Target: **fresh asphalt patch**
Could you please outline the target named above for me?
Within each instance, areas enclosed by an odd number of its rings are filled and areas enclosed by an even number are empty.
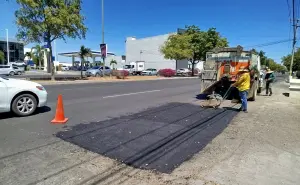
[[[196,105],[184,103],[170,103],[159,107],[153,108],[137,113],[130,115],[99,122],[94,122],[87,124],[80,124],[71,128],[68,130],[57,133],[57,137],[91,151],[108,157],[137,168],[153,170],[165,173],[170,173],[178,166],[200,151],[214,138],[224,130],[237,113],[237,111],[226,109],[220,109],[202,108]]]

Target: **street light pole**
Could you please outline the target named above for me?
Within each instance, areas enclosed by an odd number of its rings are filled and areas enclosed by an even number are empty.
[[[102,43],[103,45],[105,41],[104,38],[104,0],[102,0]]]
[[[9,46],[8,33],[8,29],[6,29],[6,33],[7,47],[7,60],[8,64],[7,62],[8,66],[10,63],[10,53]]]
[[[106,43],[105,42],[104,37],[104,0],[102,0],[102,44]],[[105,69],[105,57],[103,57],[103,72]]]

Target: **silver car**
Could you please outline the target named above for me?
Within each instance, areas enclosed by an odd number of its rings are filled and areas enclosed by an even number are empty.
[[[153,75],[157,75],[157,70],[152,68],[148,68],[150,69],[147,69],[143,71],[142,70],[142,75],[147,75],[152,76]]]
[[[95,66],[87,70],[85,74],[86,74],[87,77],[98,77],[106,75],[110,75],[111,73],[111,69],[109,67],[105,66],[105,70],[103,72],[103,67],[101,66],[102,67],[98,66]]]
[[[16,72],[12,66],[10,65],[0,65],[0,75],[7,75],[12,76],[16,74]]]
[[[15,72],[15,74],[19,75],[23,75],[21,74],[25,73],[24,68],[13,66],[13,68]]]

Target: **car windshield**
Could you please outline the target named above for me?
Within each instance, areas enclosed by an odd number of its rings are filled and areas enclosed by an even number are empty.
[[[152,71],[152,69],[150,68],[148,69],[145,70],[147,71]]]
[[[99,66],[95,66],[93,67],[91,68],[93,69],[99,69]]]

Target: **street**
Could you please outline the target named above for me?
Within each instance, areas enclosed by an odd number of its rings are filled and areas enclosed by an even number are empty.
[[[271,97],[259,96],[257,101],[249,104],[249,114],[239,113],[235,111],[223,109],[201,109],[197,104],[195,97],[199,92],[198,79],[181,79],[114,83],[76,84],[46,86],[49,94],[48,107],[39,110],[37,114],[29,117],[21,118],[14,117],[10,114],[1,114],[0,127],[1,150],[0,155],[0,182],[5,185],[26,184],[138,184],[142,181],[146,184],[275,184],[279,182],[285,184],[295,184],[299,179],[299,150],[297,117],[293,114],[299,110],[297,102],[281,95],[286,92],[287,86],[282,77],[278,77],[275,86],[275,95]],[[55,125],[49,124],[55,113],[56,101],[58,94],[63,94],[65,114],[69,119],[66,125]],[[269,120],[273,120],[271,124],[267,124]],[[284,112],[277,115],[278,111]]]
[[[48,106],[39,110],[37,114],[29,117],[22,118],[14,117],[9,113],[0,114],[0,138],[2,142],[0,144],[1,148],[0,155],[2,158],[8,156],[33,148],[44,145],[57,139],[51,136],[59,131],[64,129],[62,125],[55,125],[49,124],[55,114],[56,102],[58,94],[63,94],[65,114],[69,119],[67,126],[70,127],[82,123],[86,123],[108,119],[112,117],[116,117],[130,113],[134,113],[147,108],[171,102],[185,102],[189,100],[193,101],[196,94],[199,92],[198,79],[183,79],[181,80],[167,80],[131,82],[93,84],[61,85],[45,86],[49,94],[48,101]]]

